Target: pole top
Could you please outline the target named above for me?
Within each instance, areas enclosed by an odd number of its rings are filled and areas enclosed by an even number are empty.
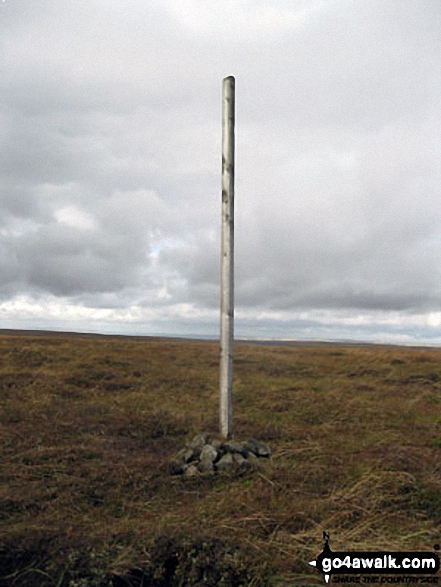
[[[231,75],[226,77],[225,77],[223,81],[226,82],[230,82],[235,83],[235,77]]]

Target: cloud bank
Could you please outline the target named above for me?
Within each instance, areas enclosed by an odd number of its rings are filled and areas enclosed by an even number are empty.
[[[6,0],[0,6],[0,128],[0,311],[5,327],[39,327],[135,333],[216,334],[218,330],[219,278],[221,99],[222,77],[236,75],[236,332],[245,336],[317,337],[439,342],[441,283],[441,156],[439,99],[441,87],[441,6],[437,0],[386,0],[228,1],[216,6],[206,0],[107,3],[101,0],[61,3],[54,0]]]

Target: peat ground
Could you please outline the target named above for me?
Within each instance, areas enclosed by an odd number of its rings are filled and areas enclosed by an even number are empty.
[[[321,553],[323,531],[330,532],[332,550],[432,551],[441,538],[441,350],[370,346],[269,346],[241,343],[235,346],[234,370],[234,437],[238,440],[254,437],[270,444],[274,456],[257,470],[186,479],[170,476],[167,464],[188,439],[201,431],[218,435],[218,343],[202,341],[75,336],[0,335],[0,439],[1,447],[0,530],[0,586],[25,587],[183,586],[190,585],[260,586],[323,585],[323,578],[307,563]]]

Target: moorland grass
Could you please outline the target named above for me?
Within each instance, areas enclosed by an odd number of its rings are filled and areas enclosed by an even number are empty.
[[[0,526],[0,585],[72,587],[115,585],[250,585],[323,585],[323,579],[307,563],[321,552],[323,530],[330,533],[333,550],[431,550],[441,537],[441,350],[363,346],[268,346],[240,343],[235,346],[234,397],[234,435],[238,440],[253,437],[269,442],[274,454],[264,467],[247,474],[234,473],[188,480],[169,476],[168,463],[189,437],[203,430],[218,435],[218,345],[213,342],[119,338],[0,336],[1,459]]]

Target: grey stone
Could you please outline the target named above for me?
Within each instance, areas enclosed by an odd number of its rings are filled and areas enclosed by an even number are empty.
[[[182,475],[186,477],[193,477],[200,474],[214,475],[216,471],[221,471],[234,468],[242,470],[250,470],[259,467],[261,458],[268,458],[271,454],[271,449],[267,444],[256,439],[252,438],[245,442],[239,442],[230,440],[226,441],[217,439],[212,440],[207,433],[197,435],[180,450],[169,465],[169,472],[173,475]]]
[[[206,444],[202,449],[201,451],[200,458],[201,461],[206,460],[213,462],[216,460],[217,456],[217,452],[215,448],[210,444]]]
[[[213,440],[211,443],[211,444],[216,450],[218,453],[221,449],[222,445],[222,441],[218,440]]]
[[[235,442],[231,441],[223,444],[223,449],[227,452],[232,453],[236,453],[240,454],[244,456],[247,456],[247,449],[245,445],[245,443],[239,442]]]
[[[253,453],[257,456],[266,458],[270,457],[271,451],[270,447],[266,444],[253,438],[248,440],[245,444],[245,446],[249,452]]]
[[[179,475],[183,473],[184,471],[183,466],[182,468],[182,463],[175,459],[170,462],[169,469],[171,475]]]
[[[218,461],[216,466],[217,470],[221,471],[230,468],[233,464],[233,457],[231,453],[227,453]]]
[[[209,472],[214,471],[214,466],[213,461],[206,459],[202,459],[199,463],[197,467],[199,471],[200,472],[205,473]]]
[[[259,462],[259,460],[258,458],[254,453],[250,452],[248,454],[247,460],[252,467],[258,466]]]
[[[188,449],[184,448],[184,449],[179,450],[176,456],[175,460],[182,463],[185,463],[185,454]]]
[[[248,470],[252,469],[252,466],[250,462],[248,462],[248,459],[244,457],[240,454],[238,453],[233,454],[233,459],[236,464],[240,469],[244,470]]]
[[[244,471],[249,471],[253,468],[252,464],[248,462],[248,459],[247,459],[240,454],[236,452],[233,456],[233,460],[236,464],[236,466],[240,469]],[[257,457],[253,457],[256,459],[257,461]]]
[[[244,461],[246,461],[245,457],[239,453],[234,453],[233,456],[233,460],[237,465],[241,465]]]
[[[203,447],[209,442],[210,438],[208,434],[205,433],[197,435],[189,442],[188,447],[192,449],[199,455]]]
[[[241,463],[240,468],[243,470],[248,471],[253,469],[253,465],[247,460],[249,459],[243,459],[245,460]]]
[[[190,448],[183,448],[177,453],[176,460],[179,462],[186,463],[190,462],[196,458],[197,456],[194,449]]]
[[[198,473],[198,469],[196,465],[195,464],[191,464],[185,469],[185,473],[186,477],[193,477],[197,475]]]

